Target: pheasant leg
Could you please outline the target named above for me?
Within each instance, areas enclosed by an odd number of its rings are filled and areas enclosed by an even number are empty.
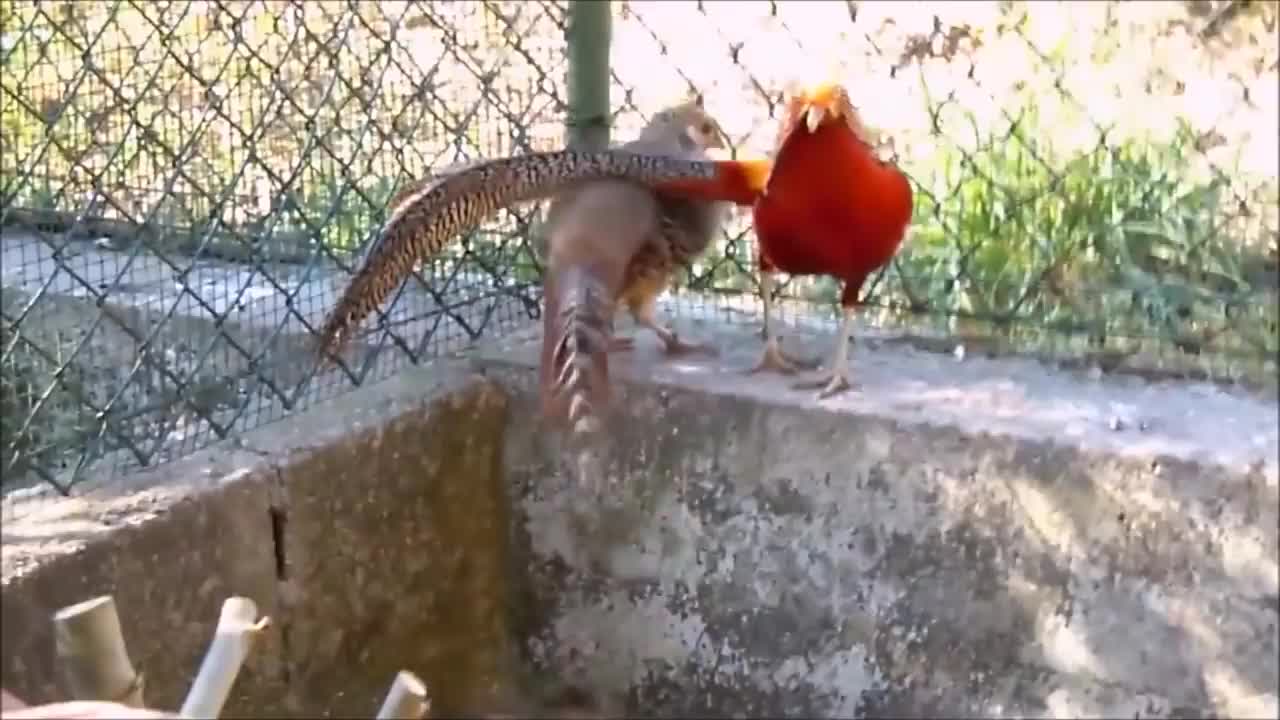
[[[665,351],[668,355],[703,354],[714,356],[718,355],[718,349],[709,343],[681,340],[676,332],[669,327],[665,327],[651,318],[642,317],[637,319],[638,324],[651,330],[664,342]]]
[[[644,327],[654,332],[664,344],[666,355],[678,355],[698,353],[714,356],[718,354],[718,350],[711,344],[682,340],[674,330],[658,322],[656,315],[656,293],[631,306],[631,313],[637,327]]]
[[[842,321],[833,358],[829,370],[818,380],[795,383],[792,388],[806,390],[819,389],[817,399],[826,399],[853,389],[853,385],[849,379],[848,349],[851,338],[854,308],[844,308]]]
[[[765,345],[760,361],[745,373],[751,375],[768,370],[791,376],[802,370],[816,369],[821,361],[817,359],[809,359],[790,356],[781,350],[778,337],[773,334],[771,324],[772,288],[772,272],[761,271],[760,281],[763,309],[763,333]]]

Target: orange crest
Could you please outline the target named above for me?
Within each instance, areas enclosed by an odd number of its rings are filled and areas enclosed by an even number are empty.
[[[816,130],[816,124],[831,119],[841,119],[858,139],[869,146],[875,147],[878,143],[862,122],[844,86],[836,82],[824,82],[798,88],[791,93],[787,103],[787,114],[778,138],[778,147],[792,131],[809,122],[811,131]]]

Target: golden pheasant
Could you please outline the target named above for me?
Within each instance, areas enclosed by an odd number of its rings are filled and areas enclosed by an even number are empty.
[[[796,387],[821,389],[819,397],[828,397],[849,389],[848,348],[858,296],[867,277],[892,259],[905,237],[912,216],[913,192],[907,179],[895,166],[879,161],[844,88],[834,83],[815,86],[794,94],[788,102],[767,181],[753,201],[753,222],[758,244],[765,344],[762,360],[751,372],[771,369],[790,374],[813,363],[784,356],[771,327],[773,275],[777,270],[795,275],[830,275],[845,281],[840,300],[843,314],[840,332],[827,377]],[[722,180],[690,177],[660,182],[655,187],[685,196],[739,202],[744,195],[743,174],[723,173],[734,181],[721,186]]]
[[[580,182],[608,178],[624,178],[647,183],[678,178],[700,178],[715,185],[731,197],[742,198],[768,171],[767,163],[717,163],[644,155],[621,151],[584,152],[567,150],[480,161],[413,187],[398,194],[380,234],[322,327],[318,344],[321,355],[336,359],[353,329],[384,302],[412,271],[414,265],[438,253],[451,239],[461,236],[505,207],[522,202],[549,197]],[[745,170],[761,177],[752,179],[739,177]],[[730,188],[744,188],[735,194]]]
[[[726,208],[719,203],[658,193],[640,183],[623,180],[603,180],[577,187],[555,201],[548,214],[548,273],[545,284],[544,332],[541,363],[544,411],[554,420],[565,419],[575,433],[588,432],[600,424],[599,412],[608,404],[608,351],[631,348],[633,339],[613,337],[613,320],[618,302],[629,310],[637,325],[655,331],[669,354],[697,351],[715,352],[709,345],[683,341],[655,318],[656,301],[678,269],[687,265],[707,248],[720,227]],[[724,147],[722,130],[697,102],[689,102],[658,112],[637,138],[619,149],[646,155],[707,159],[707,149]],[[722,164],[737,170],[720,178],[743,192],[725,199],[746,202],[764,182],[769,165],[759,161]]]

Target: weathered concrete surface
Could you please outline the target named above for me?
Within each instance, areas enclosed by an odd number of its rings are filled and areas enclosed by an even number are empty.
[[[506,419],[506,397],[491,385],[479,382],[463,390],[458,377],[451,392],[424,413],[419,402],[404,399],[406,388],[384,383],[362,392],[362,402],[349,413],[308,413],[292,429],[288,446],[297,448],[277,462],[287,515],[284,548],[286,580],[282,597],[289,637],[292,684],[302,698],[334,696],[325,706],[334,716],[365,716],[374,711],[398,669],[411,668],[429,684],[435,709],[446,714],[482,701],[505,675],[508,648],[506,550],[508,521],[501,472],[501,438]],[[305,713],[305,702],[290,709]]]
[[[624,697],[643,715],[798,715],[1187,716],[1195,712],[1249,717],[1277,715],[1277,433],[1274,405],[1210,389],[1070,376],[1023,362],[955,359],[898,350],[854,353],[861,393],[819,404],[768,375],[747,379],[732,372],[751,363],[760,344],[747,329],[696,329],[730,351],[718,362],[658,360],[651,337],[613,363],[621,407],[601,495],[585,491],[562,471],[533,408],[533,338],[518,336],[478,360],[489,383],[448,362],[417,369],[136,479],[130,488],[101,489],[4,524],[3,684],[36,701],[56,695],[47,616],[56,608],[104,591],[117,594],[135,661],[148,672],[151,702],[171,707],[180,700],[208,642],[219,604],[229,593],[253,596],[276,621],[239,680],[228,715],[368,714],[402,666],[423,675],[441,715],[508,697],[523,668],[509,664],[518,637],[539,671]]]
[[[116,595],[133,661],[148,674],[148,701],[157,707],[177,707],[208,645],[222,600],[235,593],[252,597],[274,621],[239,678],[225,715],[367,715],[377,707],[396,670],[410,667],[432,686],[435,706],[446,712],[490,691],[496,666],[509,655],[504,607],[506,518],[499,469],[505,403],[503,396],[456,365],[442,363],[419,369],[245,436],[236,446],[222,445],[139,476],[128,487],[100,488],[81,498],[48,502],[3,526],[3,686],[35,701],[59,697],[49,620],[54,609],[106,592]]]
[[[859,394],[818,403],[776,377],[735,374],[754,361],[761,342],[747,329],[682,328],[713,340],[726,352],[719,361],[662,359],[646,332],[633,356],[616,355],[610,372],[622,386],[601,496],[581,488],[534,421],[535,336],[511,338],[479,359],[484,372],[514,392],[506,451],[518,522],[515,542],[533,571],[521,620],[535,664],[629,697],[633,709],[647,715],[1178,717],[1276,717],[1278,711],[1277,426],[1275,405],[1203,386],[1180,386],[1049,372],[1032,362],[968,360],[902,350],[854,351]],[[805,349],[826,353],[829,340]]]
[[[147,679],[146,698],[157,707],[178,707],[209,642],[224,598],[233,595],[252,597],[265,614],[276,615],[277,584],[272,557],[272,537],[267,511],[271,499],[259,458],[242,451],[223,449],[193,457],[138,478],[138,486],[112,495],[103,494],[45,502],[38,512],[3,522],[3,592],[0,670],[4,687],[31,702],[66,698],[54,661],[51,615],[58,608],[105,593],[114,594],[131,658]],[[273,628],[248,662],[236,688],[237,694],[279,694],[279,636]]]

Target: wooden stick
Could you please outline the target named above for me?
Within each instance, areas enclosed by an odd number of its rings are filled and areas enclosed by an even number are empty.
[[[216,718],[220,713],[244,661],[251,649],[254,638],[269,625],[269,618],[256,619],[258,615],[257,606],[250,598],[230,597],[224,602],[211,646],[204,658],[198,673],[179,713],[182,718]]]
[[[376,716],[376,720],[418,720],[424,718],[430,707],[430,702],[425,684],[413,673],[403,669],[397,674],[389,691],[381,707]]]
[[[143,700],[144,681],[129,658],[113,596],[105,595],[57,610],[53,617],[56,655],[63,665],[70,695],[77,700],[92,700],[116,702],[138,708],[144,707]]]

